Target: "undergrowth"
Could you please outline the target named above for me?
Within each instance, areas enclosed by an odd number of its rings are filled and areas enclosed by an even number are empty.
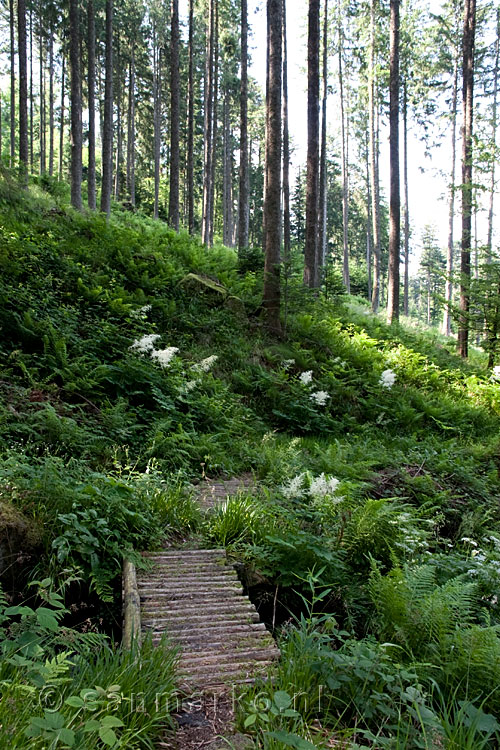
[[[494,747],[498,739],[500,664],[498,577],[500,569],[499,467],[500,383],[476,351],[472,363],[463,363],[447,339],[406,322],[390,328],[361,301],[341,294],[327,300],[310,297],[297,278],[290,278],[286,336],[278,340],[267,334],[260,318],[261,273],[239,269],[235,252],[219,246],[208,250],[197,240],[138,215],[115,210],[110,220],[72,211],[52,185],[52,196],[37,186],[21,193],[6,175],[0,182],[0,548],[9,570],[20,568],[2,600],[0,725],[15,747],[58,745],[98,747],[114,736],[115,747],[151,747],[168,713],[133,716],[126,701],[116,710],[106,708],[119,692],[172,690],[175,657],[143,645],[140,662],[95,633],[119,629],[120,570],[125,555],[141,563],[139,552],[198,533],[207,545],[225,546],[244,574],[250,593],[280,640],[282,657],[270,681],[249,694],[241,713],[241,725],[261,748],[328,746],[332,739],[344,746],[382,748]],[[258,492],[240,494],[203,515],[190,489],[197,480],[251,471],[258,478]],[[46,684],[57,685],[64,702],[53,715],[40,710],[38,695]],[[82,624],[71,608],[90,597],[95,605]],[[31,580],[46,581],[37,599],[25,585]],[[39,600],[50,589],[49,615]],[[29,594],[28,609],[18,609],[18,602]],[[5,538],[13,552],[4,556]]]

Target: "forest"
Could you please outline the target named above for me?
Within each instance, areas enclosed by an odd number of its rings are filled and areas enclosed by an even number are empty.
[[[0,749],[259,750],[353,748],[492,750],[500,746],[500,262],[497,214],[500,7],[485,0],[308,0],[299,13],[292,0],[47,0],[2,0],[0,15]],[[219,709],[206,707],[198,725],[175,627],[127,632],[127,570],[132,567],[142,587],[159,585],[153,558],[201,560],[223,554],[262,630],[280,657],[243,674],[227,666],[245,652],[244,639],[216,644],[215,625],[207,624],[203,647],[217,646]],[[226,606],[217,598],[192,601],[188,629]],[[440,210],[422,221],[421,170],[430,196],[441,192]],[[238,488],[206,504],[203,491],[234,480]],[[184,561],[168,574],[182,586],[194,586]],[[145,615],[144,594],[136,604]],[[427,160],[415,166],[416,151]]]

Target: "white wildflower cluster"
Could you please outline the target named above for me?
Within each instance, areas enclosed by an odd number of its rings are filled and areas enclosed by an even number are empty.
[[[305,492],[303,485],[304,483],[305,473],[301,473],[292,479],[285,485],[281,487],[282,494],[288,499],[293,498],[299,498],[304,496]]]
[[[283,368],[283,369],[287,370],[294,365],[295,365],[295,359],[290,359],[288,360],[284,360],[282,364]]]
[[[300,382],[304,385],[308,385],[312,383],[313,376],[313,372],[311,370],[307,371],[303,371],[299,377]]]
[[[144,354],[150,352],[154,350],[154,346],[156,341],[162,337],[158,334],[148,334],[137,340],[130,346],[130,350],[136,351],[139,353]]]
[[[131,317],[135,319],[145,319],[147,315],[151,310],[153,305],[149,304],[131,312]]]
[[[332,497],[336,494],[340,481],[335,478],[327,478],[324,473],[317,477],[313,477],[307,472],[303,472],[292,479],[285,485],[281,487],[281,491],[284,496],[289,499],[293,498],[298,499],[307,495],[314,500],[320,500],[329,497],[336,503],[340,502],[344,497]],[[308,487],[306,485],[308,479],[309,481]]]
[[[155,342],[162,337],[158,334],[148,334],[137,340],[130,346],[130,350],[137,352],[142,355],[148,354],[149,353],[152,359],[156,361],[163,368],[169,368],[172,359],[179,350],[177,347],[168,347],[162,350],[155,349]]]
[[[192,381],[187,381],[184,385],[184,389],[186,392],[190,392],[194,390],[199,384],[200,380],[190,380]]]
[[[491,377],[495,380],[500,380],[500,365],[498,365],[493,368]]]
[[[477,547],[478,545],[476,541],[472,539],[467,537],[463,537],[460,541],[464,543],[468,544],[474,547]]]
[[[317,391],[310,394],[310,399],[314,402],[319,406],[325,406],[330,397],[326,391]]]
[[[177,347],[168,347],[163,350],[153,350],[151,353],[151,357],[164,369],[169,367],[172,359],[179,350]]]
[[[309,491],[310,496],[317,499],[326,497],[327,496],[335,494],[340,483],[339,479],[333,478],[327,479],[323,472],[321,475],[311,480]]]
[[[192,370],[199,373],[204,372],[209,372],[212,367],[218,359],[218,355],[211,355],[198,363],[192,366]]]
[[[333,364],[337,365],[341,368],[343,369],[344,368],[347,366],[347,362],[346,361],[341,359],[342,358],[338,356],[333,359]]]
[[[382,374],[380,378],[379,383],[381,386],[390,390],[393,386],[396,380],[396,375],[392,369],[386,369]]]

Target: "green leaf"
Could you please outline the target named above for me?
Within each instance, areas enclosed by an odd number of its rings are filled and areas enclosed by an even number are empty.
[[[278,691],[274,694],[273,699],[275,704],[280,711],[289,708],[292,703],[292,699],[288,693],[284,691]]]
[[[48,727],[54,730],[59,730],[63,728],[65,723],[65,717],[59,712],[52,712],[46,709],[44,712],[47,727]]]
[[[254,725],[258,716],[254,713],[253,713],[248,716],[247,717],[244,722],[244,727],[247,728]]]
[[[42,628],[49,630],[53,632],[57,632],[59,626],[57,618],[54,615],[53,611],[43,607],[39,607],[36,611],[36,615],[38,622]]]
[[[100,726],[100,722],[94,719],[91,719],[86,722],[83,728],[83,733],[87,733],[99,730]]]
[[[109,715],[104,717],[101,721],[102,726],[109,727],[120,727],[124,726],[124,725],[123,721],[118,718],[114,716]]]
[[[112,728],[102,726],[99,730],[99,736],[103,743],[111,748],[117,741],[117,737],[115,733]]]
[[[59,739],[63,742],[69,747],[73,747],[75,742],[75,733],[70,729],[66,728],[62,728],[58,734]]]
[[[76,708],[80,708],[84,706],[85,704],[81,697],[75,696],[71,696],[65,700],[65,704],[72,707]]]

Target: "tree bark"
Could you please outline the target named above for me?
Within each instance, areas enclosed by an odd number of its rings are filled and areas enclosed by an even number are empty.
[[[87,33],[88,77],[88,97],[89,119],[88,150],[88,205],[91,210],[96,210],[96,163],[95,140],[95,17],[94,4],[93,0],[88,0]]]
[[[403,144],[404,154],[403,158],[404,162],[403,167],[404,191],[404,276],[403,299],[403,312],[406,317],[409,313],[409,267],[410,245],[410,225],[409,202],[408,160],[408,112],[407,89],[407,81],[406,77],[404,82],[403,105]]]
[[[100,210],[109,217],[111,208],[112,174],[113,126],[113,0],[106,0],[105,39],[105,82],[104,115],[102,135],[102,176]]]
[[[230,121],[230,94],[228,84],[226,84],[224,100],[224,150],[223,191],[223,241],[224,245],[231,247],[233,243],[233,198],[232,175],[233,170],[232,149],[232,137]]]
[[[63,178],[64,148],[64,131],[65,109],[65,91],[66,61],[63,49],[62,54],[61,88],[60,117],[60,126],[59,149],[59,179],[61,182]]]
[[[368,79],[369,117],[370,178],[371,182],[372,220],[373,227],[372,231],[373,241],[372,245],[373,267],[372,300],[372,310],[376,313],[379,307],[380,299],[380,217],[378,161],[378,144],[376,134],[377,127],[376,122],[376,83],[375,60],[375,13],[378,0],[371,0],[370,9],[370,57]]]
[[[320,173],[319,194],[319,262],[320,272],[323,272],[326,263],[327,245],[327,105],[328,83],[328,0],[324,0],[323,39],[323,90],[322,113],[321,138]]]
[[[339,29],[338,72],[339,76],[341,127],[341,151],[342,173],[342,195],[343,217],[343,280],[347,293],[350,293],[349,250],[348,226],[349,218],[348,192],[349,190],[348,167],[348,155],[346,119],[345,108],[343,64],[343,35],[341,9],[339,4]]]
[[[290,154],[289,131],[288,75],[288,55],[287,32],[286,0],[283,0],[282,12],[283,16],[282,20],[283,30],[283,241],[285,272],[285,284],[288,284],[288,274],[290,273],[291,251],[291,230],[290,207]]]
[[[28,112],[27,105],[28,91],[27,82],[28,78],[27,73],[27,49],[26,26],[26,9],[25,0],[18,0],[17,4],[18,14],[18,45],[19,67],[19,153],[20,167],[22,172],[21,177],[22,181],[27,185],[29,156],[28,137]]]
[[[15,64],[15,23],[14,0],[9,0],[9,15],[10,37],[10,166],[11,168],[15,165],[16,147],[16,87]]]
[[[210,216],[211,198],[210,193],[212,182],[212,163],[213,151],[212,147],[213,127],[213,83],[215,16],[215,0],[209,0],[209,17],[207,31],[207,48],[206,57],[204,111],[204,174],[202,220],[202,242],[208,247],[210,243]]]
[[[161,115],[161,51],[158,43],[155,23],[153,23],[153,87],[154,109],[153,120],[154,118],[154,218],[159,219],[159,187],[160,177]]]
[[[30,62],[30,80],[29,87],[30,91],[29,95],[30,103],[30,113],[29,111],[30,122],[29,126],[30,130],[30,170],[33,174],[34,164],[34,104],[33,81],[33,10],[31,5],[29,17],[30,19],[30,50],[29,54]]]
[[[282,54],[282,0],[267,0],[268,44],[268,63],[266,109],[266,154],[265,159],[266,187],[264,203],[264,248],[265,256],[263,306],[266,316],[266,323],[270,331],[276,334],[281,333],[280,312],[280,246],[281,182],[281,138]]]
[[[81,89],[80,56],[79,0],[70,0],[70,57],[71,79],[71,202],[74,208],[80,210],[82,205],[81,198],[82,164],[82,112]]]
[[[463,50],[463,139],[462,162],[462,232],[461,255],[460,310],[460,320],[458,334],[458,346],[460,355],[466,359],[468,355],[470,290],[471,267],[470,268],[472,215],[472,151],[473,117],[474,65],[476,10],[476,0],[465,0],[464,15]]]
[[[320,25],[319,18],[320,4],[319,0],[309,0],[308,25],[308,139],[307,166],[306,209],[306,232],[304,266],[304,284],[312,289],[317,289],[319,285],[318,242],[319,176],[319,65]]]
[[[180,83],[179,60],[179,9],[178,0],[171,0],[171,33],[170,56],[170,79],[171,83],[170,90],[171,101],[170,136],[170,178],[169,201],[169,225],[178,232],[179,229],[179,185],[180,151],[179,141],[180,135]]]
[[[455,191],[456,169],[456,155],[457,145],[456,141],[457,119],[458,89],[459,55],[455,55],[454,73],[452,95],[452,162],[450,178],[450,190],[448,224],[447,261],[445,296],[445,300],[443,317],[442,332],[445,335],[450,336],[451,332],[451,310],[453,299],[454,244]]]
[[[121,183],[123,155],[123,136],[122,113],[122,80],[121,57],[120,42],[118,37],[116,44],[116,76],[115,93],[114,97],[116,104],[116,144],[115,163],[114,186],[114,197],[117,202],[121,194]]]
[[[49,38],[49,176],[52,177],[54,169],[54,23],[51,15]]]
[[[399,91],[400,87],[399,74],[399,43],[400,23],[399,18],[400,0],[391,0],[390,5],[390,205],[389,228],[389,258],[387,320],[388,324],[399,321],[400,279],[400,214],[401,210],[400,195],[399,138]]]
[[[39,130],[40,152],[40,160],[39,165],[40,175],[44,174],[46,170],[46,133],[45,110],[45,82],[44,59],[44,43],[41,19],[42,12],[40,4],[40,18],[39,41]],[[80,93],[80,102],[81,100],[81,91]]]
[[[131,57],[129,69],[128,120],[127,155],[127,185],[131,204],[134,209],[136,205],[135,184],[135,50],[133,41],[131,52]]]
[[[212,151],[209,198],[210,196],[209,211],[209,246],[213,246],[214,232],[214,223],[216,192],[216,176],[217,156],[218,134],[218,108],[219,86],[219,0],[214,0],[215,4],[215,24],[214,53],[213,118]]]
[[[194,234],[194,126],[194,0],[189,0],[189,25],[188,56],[188,122],[187,145],[187,193],[188,215],[188,230],[190,234]]]
[[[248,15],[247,0],[241,0],[241,72],[240,95],[240,145],[239,202],[238,241],[238,252],[242,253],[249,245],[249,161],[248,138]]]
[[[492,126],[492,142],[493,154],[491,170],[490,189],[490,196],[488,218],[488,226],[486,256],[487,262],[491,262],[492,252],[493,223],[494,215],[494,200],[496,177],[496,161],[497,155],[496,151],[497,133],[497,110],[499,62],[500,58],[500,9],[497,9],[497,24],[495,48],[495,56],[493,90],[492,113],[491,128]]]

